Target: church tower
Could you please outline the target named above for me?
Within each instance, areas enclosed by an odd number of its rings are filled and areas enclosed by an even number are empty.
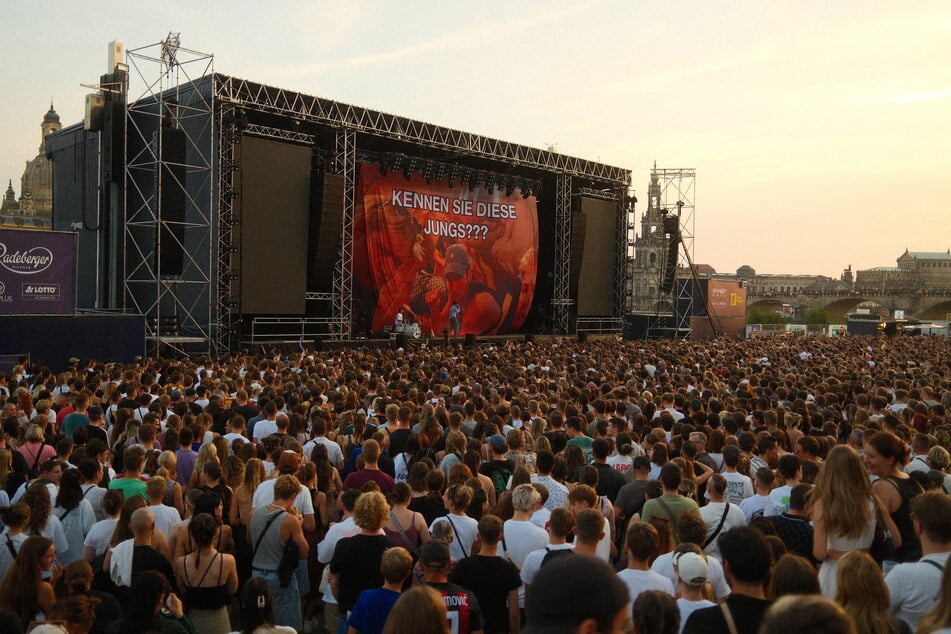
[[[62,127],[59,115],[55,111],[51,102],[50,109],[44,116],[41,126],[41,141],[37,156],[27,162],[21,181],[21,195],[19,207],[21,215],[52,219],[52,166],[46,155],[46,137],[53,132],[59,131]]]
[[[642,217],[639,235],[635,238],[632,289],[635,310],[647,311],[652,310],[662,277],[668,242],[664,232],[663,221],[664,213],[661,208],[662,191],[656,169],[652,173],[649,187],[647,208]]]

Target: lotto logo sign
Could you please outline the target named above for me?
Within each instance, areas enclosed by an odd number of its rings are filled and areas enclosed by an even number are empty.
[[[46,284],[22,284],[22,300],[27,301],[59,301],[60,297],[60,284],[56,283],[50,283]]]

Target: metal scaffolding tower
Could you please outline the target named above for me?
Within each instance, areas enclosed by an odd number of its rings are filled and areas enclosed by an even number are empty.
[[[163,344],[181,352],[211,352],[215,309],[215,201],[214,164],[215,144],[214,93],[201,78],[213,75],[213,56],[181,47],[178,34],[171,33],[163,42],[127,51],[130,80],[129,101],[125,118],[125,181],[123,309],[146,316],[148,352],[155,355]],[[184,159],[167,155],[165,139],[171,129],[184,132]],[[182,253],[181,271],[162,271],[162,263],[170,250]],[[163,191],[175,188],[181,195],[185,209],[169,210]]]

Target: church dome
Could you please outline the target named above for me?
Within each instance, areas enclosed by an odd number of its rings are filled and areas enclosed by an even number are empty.
[[[755,269],[748,265],[743,265],[737,269],[736,274],[739,277],[750,278],[756,275]]]
[[[49,110],[44,116],[43,123],[53,123],[57,124],[62,123],[58,114],[54,109],[52,103]]]

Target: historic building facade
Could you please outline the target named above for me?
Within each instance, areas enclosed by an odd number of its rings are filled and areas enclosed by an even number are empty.
[[[20,183],[20,196],[17,201],[12,181],[8,181],[8,186],[0,203],[0,224],[8,226],[21,226],[35,228],[50,228],[52,224],[52,166],[46,155],[46,139],[49,134],[62,128],[59,116],[51,105],[49,111],[44,115],[41,127],[41,141],[37,155],[27,162]]]

